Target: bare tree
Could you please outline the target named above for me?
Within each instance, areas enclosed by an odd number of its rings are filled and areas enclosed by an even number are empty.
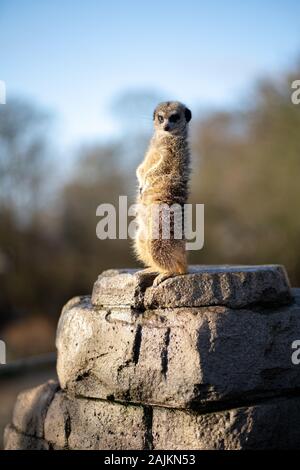
[[[20,220],[27,220],[34,213],[41,203],[43,199],[43,194],[45,187],[45,181],[47,174],[47,138],[46,138],[49,116],[26,102],[19,100],[12,100],[5,105],[0,107],[0,211],[11,212]]]

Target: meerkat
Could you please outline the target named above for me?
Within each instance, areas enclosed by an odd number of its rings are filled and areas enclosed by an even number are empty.
[[[153,285],[157,285],[165,279],[178,274],[183,274],[187,272],[187,258],[184,234],[181,239],[174,238],[174,213],[171,219],[170,239],[164,239],[162,235],[162,229],[159,225],[159,237],[153,238],[152,234],[154,219],[152,209],[153,205],[166,205],[170,207],[174,204],[179,205],[183,212],[184,205],[187,201],[190,172],[190,154],[188,142],[188,124],[192,117],[191,111],[182,103],[173,101],[161,103],[154,109],[153,118],[155,131],[143,161],[138,167],[136,172],[139,185],[137,200],[137,232],[135,240],[135,250],[137,257],[147,266],[146,270],[158,273]],[[163,217],[160,213],[159,223],[162,222]]]

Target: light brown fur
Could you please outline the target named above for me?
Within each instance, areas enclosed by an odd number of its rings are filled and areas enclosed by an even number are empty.
[[[182,274],[187,271],[187,258],[184,238],[175,240],[172,230],[170,239],[163,239],[160,232],[159,238],[154,240],[151,236],[153,225],[153,215],[152,210],[153,204],[166,204],[171,207],[174,203],[182,207],[187,202],[190,167],[190,157],[187,139],[188,129],[188,123],[191,118],[191,112],[182,104],[178,102],[168,102],[159,104],[154,113],[154,120],[155,132],[151,140],[149,148],[142,163],[137,170],[137,176],[139,184],[139,193],[137,199],[139,209],[137,216],[138,230],[135,242],[135,249],[138,259],[144,263],[151,270],[159,273],[167,277],[171,275]],[[176,122],[171,121],[175,116]]]

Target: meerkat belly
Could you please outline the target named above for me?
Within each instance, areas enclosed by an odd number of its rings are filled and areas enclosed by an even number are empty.
[[[174,177],[172,176],[163,176],[153,183],[153,185],[148,193],[148,202],[157,203],[172,204],[176,203],[183,204],[187,201],[188,189],[187,182],[178,177]]]

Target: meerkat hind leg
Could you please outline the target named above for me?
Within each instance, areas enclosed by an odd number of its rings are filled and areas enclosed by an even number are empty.
[[[161,273],[157,270],[155,268],[149,267],[138,271],[138,273],[139,275],[150,274],[156,275],[152,285],[154,287],[156,287],[164,281],[168,279],[179,275],[181,273],[173,273],[169,272]]]
[[[152,286],[155,287],[156,287],[164,281],[168,279],[179,275],[179,273],[171,273],[165,272],[167,273],[161,273],[157,275],[153,282]]]

